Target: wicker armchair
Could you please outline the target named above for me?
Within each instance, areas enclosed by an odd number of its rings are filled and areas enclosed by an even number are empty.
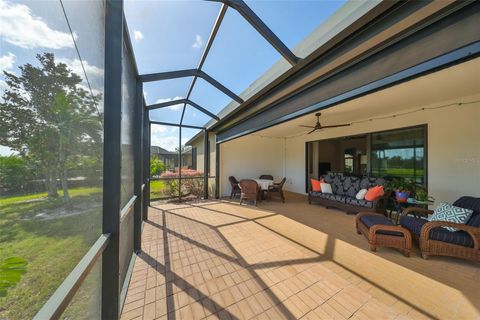
[[[238,192],[239,195],[241,191],[238,180],[233,176],[230,176],[228,179],[231,185],[232,190],[231,191],[230,199],[234,198]]]
[[[271,199],[272,194],[278,193],[283,203],[285,202],[285,198],[283,190],[283,187],[286,181],[286,177],[284,177],[281,181],[280,183],[274,183],[274,184],[269,186],[267,192],[267,197],[269,202]]]
[[[260,175],[259,179],[271,180],[275,180],[274,179],[272,175]]]
[[[253,201],[256,206],[257,204],[257,200],[261,199],[260,198],[260,192],[261,190],[259,186],[255,180],[248,179],[244,179],[239,182],[241,192],[240,199],[240,203],[241,205],[244,200],[251,200]]]
[[[425,259],[432,255],[437,255],[457,257],[471,260],[480,261],[480,198],[468,197],[461,197],[452,204],[456,206],[473,210],[474,212],[466,224],[460,224],[443,221],[429,221],[422,218],[409,216],[410,214],[427,216],[434,211],[426,209],[413,207],[405,209],[402,213],[400,220],[401,225],[411,231],[415,238],[419,241],[422,257]],[[458,230],[454,232],[449,231],[441,227],[453,227]]]

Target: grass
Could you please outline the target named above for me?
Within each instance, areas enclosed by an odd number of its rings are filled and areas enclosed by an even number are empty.
[[[101,188],[78,188],[69,190],[75,208],[86,203],[97,205],[79,214],[47,220],[34,218],[39,212],[50,212],[63,206],[62,193],[58,199],[48,199],[45,193],[0,198],[0,242],[2,246],[0,253],[0,260],[13,256],[21,257],[28,260],[27,271],[15,287],[8,289],[6,297],[0,299],[0,318],[11,319],[27,319],[32,318],[97,239],[101,233]],[[92,287],[97,284],[92,281],[87,286]]]
[[[395,176],[402,177],[413,177],[415,172],[417,176],[423,176],[423,169],[417,169],[416,172],[411,168],[412,169],[406,168],[396,168],[380,169],[380,171],[379,171],[375,168],[373,168],[373,172],[375,175],[375,173],[383,175]]]
[[[160,198],[166,197],[165,190],[165,182],[160,180],[152,180],[154,181],[150,181],[150,195],[151,199]]]

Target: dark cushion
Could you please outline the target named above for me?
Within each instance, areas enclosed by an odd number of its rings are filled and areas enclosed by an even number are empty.
[[[355,198],[347,197],[345,199],[345,203],[349,204],[363,207],[372,208],[374,202],[365,200],[363,199],[360,200]]]
[[[434,240],[440,241],[462,246],[469,247],[473,247],[473,240],[467,232],[461,231],[452,232],[442,227],[432,228],[429,235],[429,239]],[[413,235],[419,236],[422,228],[425,223],[429,222],[428,220],[409,216],[404,216],[400,218],[400,224],[407,229],[411,231]]]
[[[360,218],[360,221],[366,225],[369,229],[373,226],[376,225],[385,225],[392,226],[394,225],[389,219],[384,216],[378,215],[365,215]],[[403,236],[403,233],[394,231],[387,231],[379,230],[375,233],[380,234],[396,236]]]
[[[383,178],[369,177],[363,177],[360,182],[359,187],[359,189],[368,189],[375,186],[380,185],[384,186],[383,185],[385,184],[385,180]]]
[[[335,175],[331,184],[332,189],[333,193],[339,195],[343,195],[343,177],[339,175]]]
[[[473,213],[469,220],[468,220],[466,224],[470,226],[476,227],[480,227],[480,198],[478,198],[467,196],[465,196],[460,198],[453,203],[453,205],[459,207],[473,210]]]
[[[311,195],[318,198],[330,200],[337,201],[344,203],[345,201],[345,197],[340,195],[332,194],[317,192],[310,192]]]
[[[355,197],[358,192],[360,189],[360,178],[353,176],[348,176],[344,178],[343,187],[343,194],[350,197]]]
[[[421,230],[424,224],[428,222],[428,220],[419,218],[417,218],[410,216],[404,216],[400,217],[400,225],[409,230],[414,235],[418,237],[420,236]]]

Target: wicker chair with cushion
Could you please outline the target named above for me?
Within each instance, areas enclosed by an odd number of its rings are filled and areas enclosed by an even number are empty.
[[[409,214],[417,214],[427,216],[434,211],[415,207],[411,207],[404,210],[400,219],[400,224],[411,231],[415,239],[419,241],[422,257],[425,259],[432,255],[437,255],[457,257],[471,260],[480,261],[480,198],[477,198],[464,196],[455,201],[453,205],[459,207],[473,210],[473,213],[466,224],[461,224],[443,221],[429,221],[425,219],[409,216]],[[452,232],[442,227],[455,227],[457,231]]]
[[[255,180],[248,179],[244,179],[239,182],[241,192],[240,199],[240,203],[241,205],[244,200],[251,200],[253,201],[256,206],[259,199],[261,189]]]
[[[259,179],[271,180],[275,180],[274,179],[272,175],[265,174],[267,175],[260,175]]]
[[[283,187],[286,181],[286,177],[284,177],[281,181],[280,183],[274,183],[274,184],[269,186],[267,191],[267,195],[269,202],[271,199],[272,194],[274,194],[278,193],[283,203],[285,202],[285,198],[283,190]]]
[[[241,191],[238,180],[233,176],[230,176],[228,179],[231,185],[232,190],[231,191],[230,199],[234,198],[238,192],[239,195]]]

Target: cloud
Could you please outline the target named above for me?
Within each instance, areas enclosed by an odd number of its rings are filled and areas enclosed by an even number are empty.
[[[134,39],[138,41],[143,40],[144,36],[143,33],[137,30],[134,30]]]
[[[71,71],[72,71],[81,77],[84,78],[84,74],[81,61],[78,59],[59,58],[58,61],[63,63],[67,65]],[[94,65],[89,64],[89,62],[85,60],[83,60],[83,65],[87,74],[88,77],[90,78],[94,77],[99,78],[97,77],[102,77],[104,73],[104,70]]]
[[[159,103],[167,102],[177,100],[183,99],[184,98],[180,96],[176,96],[173,98],[163,98],[159,99],[155,102],[156,104]],[[171,110],[178,110],[182,108],[183,106],[183,104],[177,104],[167,107],[167,108]]]
[[[15,62],[15,60],[16,56],[12,53],[10,53],[10,52],[3,56],[0,56],[0,74],[3,74],[3,71],[8,71],[12,69]]]
[[[174,151],[178,146],[178,132],[171,130],[169,126],[155,125],[151,125],[151,146],[159,146],[165,149],[170,151]]]
[[[68,48],[72,48],[74,45],[70,34],[52,29],[39,17],[34,16],[28,6],[21,4],[16,4],[10,3],[5,0],[0,0],[0,37],[4,38],[6,42],[8,42],[16,46],[27,49],[32,49],[38,47],[54,49]],[[78,37],[74,32],[74,38]]]
[[[202,47],[204,42],[203,41],[202,37],[201,36],[197,34],[195,37],[195,41],[192,45],[192,48],[198,49]]]

